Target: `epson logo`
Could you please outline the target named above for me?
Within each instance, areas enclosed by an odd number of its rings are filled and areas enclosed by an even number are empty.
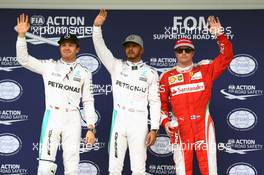
[[[234,58],[230,64],[229,68],[228,68],[231,74],[232,74],[239,77],[247,77],[255,73],[258,67],[258,63],[254,57],[250,55],[244,54],[237,54],[239,55],[235,55]]]
[[[1,134],[0,135],[0,155],[3,156],[10,156],[15,154],[19,152],[22,146],[22,144],[21,139],[17,136],[13,134],[9,133],[3,133]]]
[[[81,54],[77,56],[77,63],[78,63],[82,65],[88,69],[88,70],[94,74],[95,74],[100,70],[101,66],[101,64],[99,60],[95,55],[87,53],[83,53],[85,54]]]
[[[233,110],[228,114],[227,118],[227,122],[230,127],[235,130],[242,131],[247,131],[251,129],[255,126],[257,122],[257,118],[256,114],[252,111],[248,109],[244,108],[238,108]]]
[[[239,163],[236,163],[230,166],[227,171],[227,175],[256,175],[258,174],[256,168],[251,165],[247,163],[241,162],[237,162]]]
[[[98,165],[91,161],[86,160],[82,160],[81,162],[80,160],[79,167],[79,175],[88,175],[86,174],[93,175],[98,175],[100,174],[100,170],[98,166]]]
[[[9,79],[5,79],[0,81],[0,101],[5,102],[11,102],[15,101],[21,97],[23,90],[21,85],[17,82],[13,80]]]
[[[81,117],[81,125],[83,129],[87,129],[86,116],[85,117],[83,108],[80,109]],[[95,121],[95,126],[99,126],[98,125],[101,119],[100,113],[96,110],[95,113],[97,115],[93,116],[96,118],[92,119]]]
[[[160,134],[159,136],[158,134],[155,144],[151,146],[148,148],[152,154],[153,154],[159,157],[166,157],[172,154],[172,145],[170,143],[170,139],[167,135],[163,134]]]

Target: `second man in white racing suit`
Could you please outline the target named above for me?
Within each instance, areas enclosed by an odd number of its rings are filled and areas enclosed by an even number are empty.
[[[157,72],[149,66],[144,63],[141,59],[143,52],[143,42],[140,36],[136,35],[131,35],[127,37],[123,44],[127,60],[116,59],[105,45],[102,35],[101,28],[107,16],[107,12],[105,10],[101,10],[98,16],[95,18],[93,30],[93,40],[96,52],[104,65],[111,75],[113,90],[114,109],[113,110],[112,123],[109,147],[109,171],[110,175],[121,175],[125,154],[128,147],[132,173],[135,175],[145,175],[146,148],[154,144],[155,142],[160,122],[160,108],[161,106],[159,92],[159,78]],[[151,129],[148,133],[148,105],[150,106]]]

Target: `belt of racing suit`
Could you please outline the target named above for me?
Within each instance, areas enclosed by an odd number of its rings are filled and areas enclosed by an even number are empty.
[[[130,112],[145,112],[147,111],[136,109],[132,107],[119,104],[117,104],[117,108],[124,110],[126,110]]]
[[[75,111],[79,111],[79,108],[78,107],[70,108],[61,107],[59,106],[50,105],[48,106],[52,109],[68,112]]]

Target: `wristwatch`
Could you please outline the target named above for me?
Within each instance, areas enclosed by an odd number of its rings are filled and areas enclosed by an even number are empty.
[[[90,131],[94,133],[95,134],[96,133],[96,129],[94,127],[92,128],[88,128],[88,131]]]

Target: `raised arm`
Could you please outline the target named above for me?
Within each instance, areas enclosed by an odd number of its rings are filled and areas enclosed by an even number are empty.
[[[29,30],[30,25],[29,23],[29,19],[28,15],[22,14],[17,18],[17,24],[16,28],[17,30],[18,36],[16,44],[17,61],[24,67],[34,72],[41,74],[43,73],[45,69],[44,64],[45,61],[41,61],[29,55],[27,49],[27,45],[25,37],[25,33]]]
[[[223,73],[233,59],[233,49],[232,44],[227,38],[224,34],[223,31],[221,24],[219,19],[214,17],[215,16],[209,16],[208,21],[209,26],[210,28],[209,29],[211,33],[212,34],[217,36],[218,44],[220,52],[218,56],[211,62],[212,68],[212,76],[213,80],[217,79],[221,73]]]
[[[112,73],[114,66],[116,60],[109,49],[107,47],[105,43],[102,35],[102,31],[101,27],[106,19],[107,17],[107,11],[103,9],[102,8],[94,21],[93,28],[93,36],[92,36],[95,49],[96,52],[99,58],[110,73]]]

